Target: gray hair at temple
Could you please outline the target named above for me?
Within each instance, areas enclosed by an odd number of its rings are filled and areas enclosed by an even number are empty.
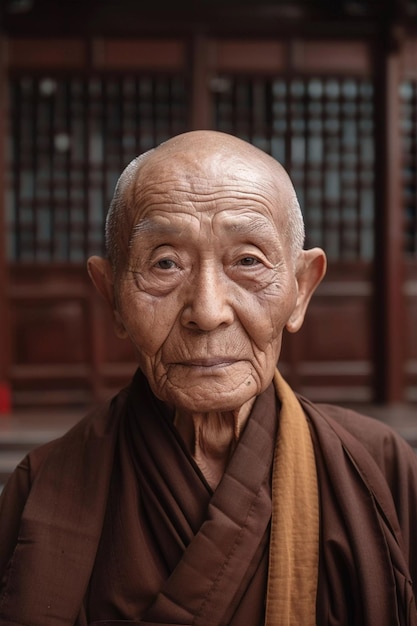
[[[123,171],[118,180],[115,189],[106,218],[105,233],[106,254],[111,264],[113,271],[116,275],[123,271],[128,256],[128,252],[133,225],[133,219],[136,211],[132,205],[132,196],[129,192],[132,184],[136,179],[141,164],[155,149],[151,149],[135,158],[131,161]]]
[[[133,221],[136,214],[136,207],[140,190],[129,194],[131,186],[137,178],[142,164],[160,145],[133,159],[127,166],[118,179],[106,219],[105,237],[106,247],[106,254],[111,264],[114,274],[117,276],[124,271],[130,245],[131,237],[134,226]],[[299,254],[303,248],[305,239],[305,230],[303,217],[296,193],[288,174],[278,161],[274,161],[276,165],[286,177],[290,190],[290,197],[285,218],[286,225],[284,235],[285,240],[290,246],[292,262],[295,264]]]

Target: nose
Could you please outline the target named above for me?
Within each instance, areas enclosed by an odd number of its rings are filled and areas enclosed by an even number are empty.
[[[220,271],[210,267],[203,267],[198,273],[190,282],[184,308],[182,312],[181,319],[182,324],[188,328],[207,332],[214,330],[220,326],[225,325],[230,325],[234,319],[234,312],[231,303],[231,297],[230,288],[226,277],[221,275]]]

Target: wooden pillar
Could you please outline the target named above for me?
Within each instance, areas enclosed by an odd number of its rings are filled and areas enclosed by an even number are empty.
[[[212,125],[210,115],[210,102],[208,63],[209,47],[209,43],[204,35],[198,34],[193,37],[190,49],[190,62],[191,70],[190,74],[191,88],[191,100],[190,104],[191,110],[190,122],[192,130],[196,130],[211,129]]]
[[[6,70],[6,49],[7,43],[5,38],[0,38],[0,415],[9,413],[11,408],[10,365],[11,352],[10,341],[10,322],[8,288],[7,232],[5,210],[5,170],[6,166],[5,157],[5,144],[7,105],[6,98],[7,86],[6,81],[7,77]]]
[[[404,278],[403,241],[403,213],[401,191],[401,156],[400,101],[399,89],[401,78],[401,32],[392,26],[385,43],[377,56],[376,107],[376,163],[377,167],[376,202],[376,260],[375,264],[376,280],[376,288],[375,311],[377,399],[382,402],[393,403],[403,400],[405,380],[404,376],[405,344],[405,310],[403,290]]]

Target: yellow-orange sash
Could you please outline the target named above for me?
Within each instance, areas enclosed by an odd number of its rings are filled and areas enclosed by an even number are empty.
[[[282,404],[281,408],[279,431],[275,454],[272,484],[272,518],[268,588],[265,626],[316,626],[316,599],[318,572],[319,546],[319,501],[314,451],[306,418],[301,406],[292,390],[277,371],[274,378],[275,387]]]

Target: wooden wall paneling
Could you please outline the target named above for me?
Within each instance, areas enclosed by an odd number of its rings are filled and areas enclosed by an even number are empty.
[[[373,287],[371,265],[358,263],[343,267],[339,264],[331,264],[327,276],[319,287],[310,304],[304,325],[299,333],[300,351],[300,359],[297,365],[299,386],[300,391],[313,399],[338,402],[372,402],[374,395],[374,378],[372,316]]]
[[[372,305],[373,299],[372,271],[369,263],[363,267],[358,264],[340,268],[331,263],[327,277],[319,287],[309,306],[303,327],[297,334],[284,337],[283,368],[291,382],[302,393],[318,401],[331,401],[340,403],[355,402],[368,402],[374,400],[375,370],[373,360]]]
[[[26,406],[56,404],[87,404],[92,400],[90,373],[89,342],[89,294],[84,273],[80,268],[51,266],[37,267],[36,275],[30,266],[11,266],[10,306],[12,313],[11,339],[12,343],[12,363],[10,373],[16,406]]]

